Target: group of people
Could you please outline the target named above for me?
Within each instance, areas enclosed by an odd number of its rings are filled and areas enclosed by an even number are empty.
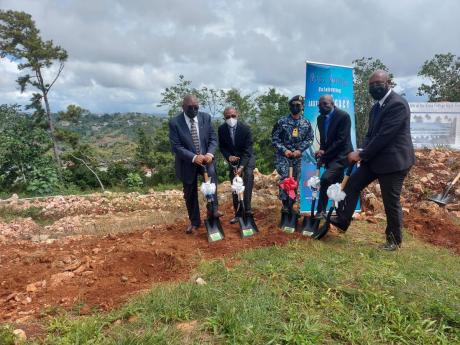
[[[351,120],[349,114],[335,106],[332,95],[322,95],[318,101],[319,115],[317,119],[319,134],[319,148],[313,155],[324,166],[325,170],[321,177],[320,192],[317,211],[317,216],[324,216],[328,201],[327,190],[330,185],[341,181],[348,165],[354,162],[360,162],[359,166],[351,176],[344,190],[346,197],[340,202],[335,215],[329,221],[341,231],[346,231],[350,225],[361,191],[374,180],[379,180],[387,220],[386,241],[380,248],[390,251],[398,250],[402,241],[402,212],[400,197],[403,182],[408,172],[416,160],[410,134],[410,111],[407,101],[391,89],[389,76],[384,70],[376,70],[369,79],[369,93],[376,102],[369,113],[369,127],[362,146],[358,151],[353,149],[351,138]],[[186,230],[186,234],[191,234],[201,226],[197,186],[198,176],[203,174],[205,168],[211,181],[217,184],[217,178],[215,168],[215,152],[218,146],[224,158],[228,162],[230,181],[237,174],[243,177],[245,211],[252,215],[251,200],[254,178],[255,159],[252,146],[253,142],[250,128],[238,119],[238,111],[232,107],[226,107],[223,113],[225,123],[218,128],[218,136],[214,131],[209,114],[199,111],[198,99],[191,94],[183,98],[182,112],[169,121],[169,135],[172,149],[175,154],[175,164],[176,176],[183,184],[184,197],[190,222]],[[293,166],[293,177],[298,181],[301,175],[301,165],[302,157],[307,150],[311,150],[314,138],[314,131],[309,121],[303,117],[304,98],[299,95],[289,99],[290,113],[280,118],[274,126],[272,133],[272,144],[275,150],[276,168],[282,180],[288,178],[289,166]],[[287,193],[280,188],[279,197],[283,204],[283,211],[287,211],[289,202]],[[236,211],[238,204],[238,197],[233,194],[233,204]],[[216,207],[213,217],[219,217],[223,214]],[[229,222],[236,223],[238,219],[234,218]]]

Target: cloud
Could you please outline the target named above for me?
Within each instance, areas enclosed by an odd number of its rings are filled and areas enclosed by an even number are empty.
[[[304,92],[305,60],[351,65],[353,60],[364,56],[380,58],[400,81],[401,91],[414,98],[420,81],[416,76],[421,65],[436,54],[450,52],[460,56],[459,30],[456,17],[460,10],[460,2],[453,0],[438,2],[423,0],[415,2],[393,0],[384,2],[332,0],[327,2],[316,0],[291,0],[287,1],[269,0],[227,1],[221,0],[169,1],[77,0],[0,0],[0,8],[26,11],[32,15],[44,39],[51,39],[69,52],[69,59],[62,75],[51,94],[54,109],[59,110],[72,102],[94,111],[108,112],[126,110],[153,112],[160,99],[162,89],[176,83],[178,74],[182,74],[197,87],[204,86],[227,89],[234,87],[250,92],[275,87],[291,95]],[[0,62],[0,103],[24,102],[29,98],[18,93],[15,81],[18,75],[13,63],[3,58]]]

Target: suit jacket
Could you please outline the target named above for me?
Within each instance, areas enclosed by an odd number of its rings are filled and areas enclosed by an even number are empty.
[[[197,153],[194,146],[191,134],[184,117],[184,114],[181,112],[169,121],[169,137],[173,153],[175,154],[175,170],[177,178],[184,183],[191,184],[194,180],[199,168],[196,164],[192,163],[192,159]],[[214,155],[217,145],[217,138],[211,122],[211,118],[209,114],[200,111],[197,116],[199,129],[200,147],[203,154],[210,153]]]
[[[336,107],[328,128],[327,138],[326,139],[324,128],[325,115],[318,116],[317,121],[320,137],[320,149],[326,152],[322,156],[322,161],[327,165],[333,162],[345,165],[347,161],[347,154],[353,150],[351,139],[351,120],[348,113]]]
[[[235,133],[235,144],[231,141],[230,128],[226,123],[222,124],[218,129],[218,138],[220,150],[226,160],[228,161],[229,156],[236,156],[240,157],[240,166],[247,167],[255,167],[255,158],[253,152],[253,141],[250,128],[242,122],[238,121]]]
[[[406,100],[392,90],[391,92],[381,107],[379,115],[375,121],[373,114],[374,108],[372,108],[369,117],[369,126],[368,131],[363,143],[363,151],[359,154],[364,164],[369,164],[370,169],[375,173],[380,174],[390,173],[405,170],[411,167],[415,162],[415,156],[410,131],[410,109]]]

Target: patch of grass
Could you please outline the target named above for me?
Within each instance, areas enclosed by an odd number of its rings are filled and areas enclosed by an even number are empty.
[[[16,337],[14,335],[11,327],[6,325],[0,325],[0,345],[14,345]]]
[[[7,222],[14,220],[16,218],[32,218],[37,224],[42,225],[48,225],[54,222],[51,220],[42,215],[42,208],[33,206],[26,209],[16,209],[6,206],[0,206],[0,218]]]
[[[203,262],[196,273],[208,283],[202,287],[190,282],[158,285],[147,294],[139,297],[117,310],[74,320],[69,315],[52,318],[44,343],[49,344],[444,344],[460,344],[460,258],[446,250],[427,245],[411,238],[407,239],[402,250],[392,253],[378,251],[373,244],[375,232],[362,231],[368,225],[361,223],[352,234],[340,237],[329,237],[327,241],[294,241],[284,247],[270,247],[244,252],[239,255],[238,264],[227,267],[224,259]],[[187,333],[176,328],[178,323],[195,321],[198,325]]]

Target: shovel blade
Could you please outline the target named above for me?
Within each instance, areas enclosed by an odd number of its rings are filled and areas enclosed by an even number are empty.
[[[205,226],[207,231],[208,239],[209,242],[214,242],[225,239],[224,238],[224,234],[222,226],[219,218],[212,217],[205,219]]]
[[[320,219],[313,217],[309,217],[305,216],[303,220],[303,222],[301,230],[301,234],[305,236],[312,237],[315,232],[317,232],[320,223]]]
[[[252,216],[253,215],[248,215],[245,217],[238,217],[240,228],[240,233],[242,238],[249,237],[253,236],[257,231],[258,233],[258,229]]]
[[[438,194],[429,198],[429,200],[434,202],[441,206],[444,206],[449,203],[453,200],[452,196],[448,195],[446,196],[442,194]]]
[[[290,212],[283,212],[282,210],[281,214],[280,229],[284,232],[289,233],[293,233],[296,231],[297,227],[297,221],[298,217],[297,213],[292,210],[288,211]]]

